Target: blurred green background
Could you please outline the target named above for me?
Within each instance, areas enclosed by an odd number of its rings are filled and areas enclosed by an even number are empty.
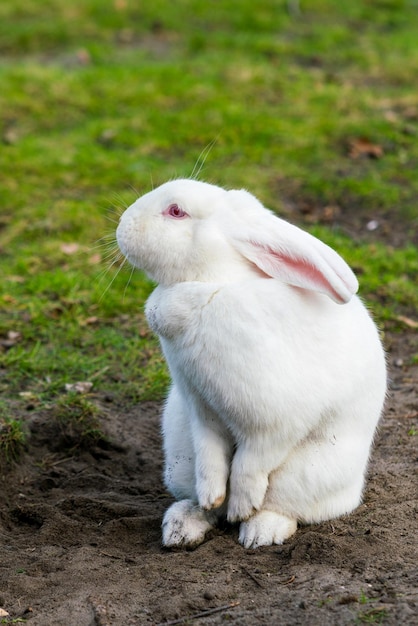
[[[412,0],[211,1],[188,0],[143,2],[138,0],[1,0],[0,7],[0,229],[1,278],[0,291],[0,414],[5,419],[28,407],[51,406],[67,393],[64,386],[79,381],[93,381],[92,393],[123,405],[146,399],[161,399],[169,381],[156,341],[148,329],[141,310],[152,285],[140,274],[120,265],[114,246],[114,232],[119,215],[138,195],[174,176],[190,176],[196,166],[202,179],[228,187],[245,187],[280,215],[304,226],[338,249],[359,274],[362,294],[385,332],[410,330],[418,305],[417,205],[418,183],[418,1]]]

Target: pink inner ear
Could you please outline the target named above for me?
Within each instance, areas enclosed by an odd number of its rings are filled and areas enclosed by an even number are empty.
[[[283,253],[279,253],[267,247],[256,245],[255,246],[259,252],[255,261],[264,272],[271,276],[282,280],[290,284],[309,290],[318,291],[326,294],[338,303],[343,303],[347,302],[349,298],[342,296],[320,270],[303,258],[294,258]]]
[[[316,268],[308,263],[301,260],[293,259],[282,257],[283,262],[295,272],[298,276],[302,278],[304,283],[306,280],[306,288],[309,289],[323,292],[329,295],[336,301],[342,303],[345,301],[320,271]],[[301,286],[305,288],[302,284]]]

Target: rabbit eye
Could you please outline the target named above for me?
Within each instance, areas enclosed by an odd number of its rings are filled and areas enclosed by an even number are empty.
[[[176,204],[171,204],[168,208],[164,210],[163,215],[171,217],[177,219],[181,219],[189,216],[187,213]]]

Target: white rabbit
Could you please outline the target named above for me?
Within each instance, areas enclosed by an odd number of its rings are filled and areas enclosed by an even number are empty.
[[[247,548],[281,543],[295,532],[297,524],[323,521],[350,512],[360,503],[370,448],[387,389],[385,359],[376,327],[356,293],[359,284],[349,267],[336,252],[309,234],[270,213],[256,198],[244,190],[228,190],[195,180],[173,180],[142,196],[123,213],[116,233],[119,247],[128,260],[159,283],[145,306],[149,324],[159,337],[173,380],[163,416],[165,484],[177,500],[166,512],[163,523],[163,543],[167,546],[195,546],[203,541],[207,532],[225,515],[230,522],[240,522],[239,541]]]

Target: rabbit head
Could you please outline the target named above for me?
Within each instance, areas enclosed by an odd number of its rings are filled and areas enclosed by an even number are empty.
[[[358,283],[352,271],[341,257],[324,243],[293,225],[275,216],[252,195],[244,190],[225,190],[215,185],[188,179],[181,179],[168,182],[141,197],[124,212],[117,229],[117,241],[122,252],[133,265],[143,270],[154,280],[163,285],[190,281],[213,282],[228,282],[256,275],[266,278],[274,278],[294,286],[324,293],[339,303],[347,302],[358,289]]]

